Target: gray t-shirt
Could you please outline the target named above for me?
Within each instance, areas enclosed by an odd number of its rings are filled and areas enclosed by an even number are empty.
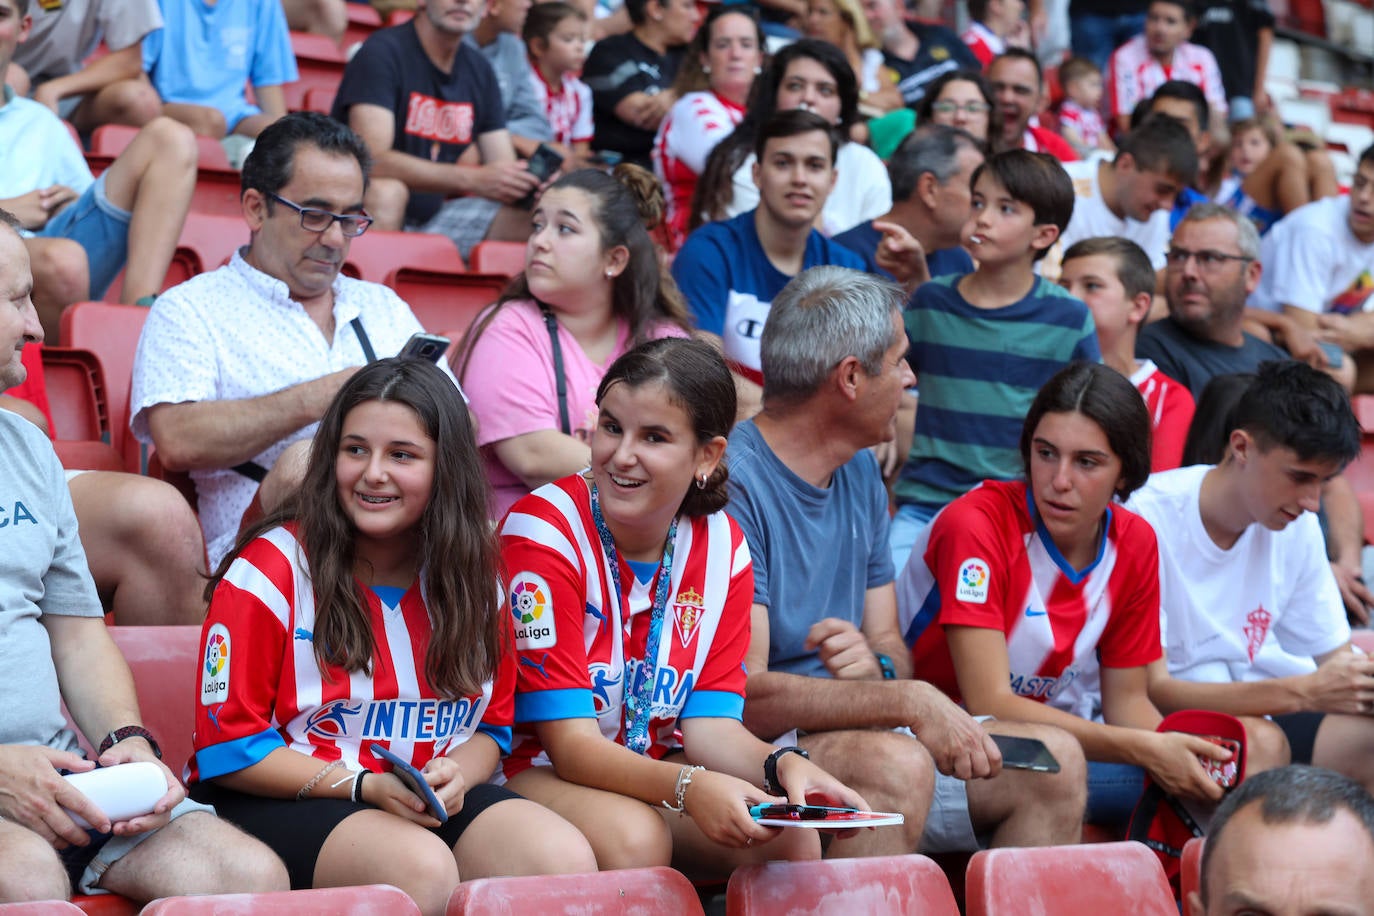
[[[44,614],[101,617],[103,613],[78,535],[76,519],[63,471],[50,443],[36,427],[8,411],[0,410],[0,454],[5,455],[4,470],[0,475],[0,698],[0,744],[42,744],[75,751],[76,737],[66,728],[60,705],[61,698],[48,635],[39,618]]]
[[[157,0],[60,0],[57,6],[35,2],[31,4],[32,28],[29,38],[19,44],[14,53],[14,61],[26,69],[35,85],[44,81],[77,72],[102,39],[111,50],[120,50],[140,42],[149,33],[164,26]]]
[[[725,510],[743,529],[754,565],[755,602],[768,606],[770,631],[769,669],[800,675],[830,677],[817,653],[803,648],[809,629],[819,620],[832,616],[861,626],[866,590],[893,582],[895,577],[888,544],[888,498],[875,457],[865,448],[834,473],[828,488],[817,488],[803,480],[778,459],[751,420],[736,426],[728,445],[730,501]]]
[[[542,105],[536,96],[526,45],[517,35],[501,31],[494,42],[484,46],[479,45],[471,34],[465,36],[465,42],[478,49],[491,65],[496,75],[505,111],[506,127],[511,134],[532,140],[553,141],[553,133]]]

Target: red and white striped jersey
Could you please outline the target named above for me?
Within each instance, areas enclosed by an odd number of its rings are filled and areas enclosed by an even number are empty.
[[[516,727],[512,754],[504,763],[506,777],[549,761],[534,732],[533,722],[595,717],[604,738],[624,744],[624,698],[642,676],[655,582],[640,583],[631,567],[616,554],[630,617],[625,619],[592,515],[588,484],[577,474],[542,487],[514,504],[501,526],[502,555],[507,571],[517,659]],[[705,717],[741,718],[753,596],[753,573],[747,545],[737,524],[722,511],[707,517],[679,519],[667,602],[656,659],[647,754],[657,759],[680,745],[676,727],[680,718]]]
[[[1152,424],[1152,472],[1171,470],[1180,466],[1189,427],[1195,412],[1195,402],[1189,390],[1180,383],[1166,375],[1150,360],[1142,360],[1130,379],[1145,400]]]
[[[1109,100],[1109,112],[1113,117],[1130,114],[1141,100],[1149,98],[1164,82],[1175,79],[1193,83],[1201,88],[1211,108],[1224,113],[1228,110],[1226,95],[1216,60],[1210,49],[1185,41],[1175,49],[1170,66],[1161,65],[1149,52],[1144,35],[1137,35],[1118,48],[1110,58],[1107,76],[1107,89]]]
[[[960,37],[979,61],[985,71],[994,58],[1005,52],[1007,48],[1007,43],[984,25],[974,20]]]
[[[514,656],[504,654],[494,680],[484,683],[481,694],[442,700],[425,680],[425,662],[433,627],[418,578],[392,608],[370,589],[363,589],[375,643],[371,675],[331,666],[322,673],[316,661],[314,641],[315,599],[307,561],[294,535],[294,526],[274,528],[250,543],[234,561],[213,596],[203,628],[204,649],[196,705],[194,755],[188,769],[190,783],[250,767],[281,746],[327,761],[343,759],[349,767],[381,771],[390,767],[371,756],[369,745],[378,743],[419,767],[469,740],[479,729],[508,751],[514,686]]]
[[[744,108],[712,92],[705,91],[688,93],[676,102],[662,121],[653,145],[652,154],[655,172],[668,191],[668,223],[675,249],[680,246],[686,235],[696,183],[710,153],[719,142],[731,133],[744,116]]]
[[[536,98],[542,106],[553,133],[554,142],[561,144],[568,144],[591,141],[593,134],[593,102],[590,88],[578,78],[570,74],[564,74],[557,92],[548,84],[536,65],[531,61],[530,70]]]
[[[987,482],[947,506],[917,540],[910,561],[897,581],[897,600],[904,637],[912,649],[915,675],[958,699],[958,686],[943,627],[957,625],[999,630],[1005,634],[1012,690],[1017,694],[1089,718],[1101,684],[1099,667],[1127,668],[1142,666],[1161,657],[1158,551],[1154,532],[1143,519],[1113,504],[1097,558],[1083,571],[1071,568],[1031,509],[1025,482]]]

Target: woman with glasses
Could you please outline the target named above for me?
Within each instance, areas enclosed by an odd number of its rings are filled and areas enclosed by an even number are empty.
[[[935,82],[919,104],[917,111],[917,124],[933,123],[964,129],[986,145],[994,102],[989,85],[982,74],[966,70],[949,73]]]

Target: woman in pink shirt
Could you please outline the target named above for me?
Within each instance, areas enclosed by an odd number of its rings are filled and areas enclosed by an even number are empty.
[[[660,270],[658,253],[647,230],[661,219],[665,202],[655,177],[638,166],[622,165],[612,175],[585,169],[562,177],[545,191],[534,208],[524,270],[494,307],[479,317],[466,341],[458,372],[478,423],[479,441],[494,494],[493,517],[499,519],[516,500],[538,486],[589,466],[588,439],[596,418],[595,391],[608,365],[635,344],[655,337],[687,336],[689,325],[685,305],[670,278]]]

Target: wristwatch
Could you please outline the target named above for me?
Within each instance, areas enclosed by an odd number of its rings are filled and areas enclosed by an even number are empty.
[[[810,755],[805,749],[795,746],[779,747],[766,758],[763,766],[764,776],[764,787],[770,794],[778,796],[786,796],[786,790],[779,782],[777,776],[777,766],[779,758],[790,753],[795,753],[808,760]]]
[[[119,728],[108,733],[100,744],[97,753],[101,756],[115,744],[132,737],[142,737],[148,742],[157,758],[162,760],[162,752],[158,743],[151,732],[141,726],[131,725]]]

